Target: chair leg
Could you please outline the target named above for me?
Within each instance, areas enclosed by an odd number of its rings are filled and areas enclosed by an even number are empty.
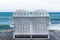
[[[15,35],[13,33],[13,39],[15,39]]]

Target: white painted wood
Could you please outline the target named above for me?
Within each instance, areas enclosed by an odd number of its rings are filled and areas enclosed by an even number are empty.
[[[34,13],[33,11],[31,15],[30,12],[29,12],[26,10],[18,10],[18,12],[17,10],[13,16],[14,21],[13,21],[15,25],[14,24],[15,28],[16,29],[12,29],[16,31],[14,32],[19,34],[23,33],[21,34],[26,33],[27,35],[27,33],[32,35],[36,33],[37,34],[42,34],[40,35],[45,34],[49,35],[47,34],[48,32],[47,28],[49,25],[49,16],[47,11],[43,10],[35,10]],[[32,27],[31,28],[31,26],[32,26]],[[30,31],[30,29],[31,29],[31,30]]]

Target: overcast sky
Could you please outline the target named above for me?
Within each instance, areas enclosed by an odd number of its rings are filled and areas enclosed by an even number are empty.
[[[32,11],[36,9],[44,9],[48,11],[59,11],[60,13],[60,0],[0,0],[0,12],[3,11],[14,11],[20,9],[24,9]]]

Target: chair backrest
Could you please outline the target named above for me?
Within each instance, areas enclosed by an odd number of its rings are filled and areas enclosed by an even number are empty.
[[[32,22],[33,32],[40,33],[49,31],[47,29],[47,28],[49,24],[49,17],[48,12],[47,12],[44,10],[35,10],[32,14],[34,15],[32,16],[36,16],[32,18]]]
[[[13,18],[14,20],[15,28],[15,32],[25,33],[29,32],[30,22],[30,18],[28,17],[24,17],[30,15],[28,11],[24,10],[19,10],[17,11],[16,11],[13,17],[15,18]],[[17,15],[16,16],[16,14],[17,14]]]

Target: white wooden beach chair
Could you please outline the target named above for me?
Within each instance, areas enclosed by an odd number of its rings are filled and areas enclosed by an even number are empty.
[[[25,37],[26,38],[33,39],[34,40],[34,38],[37,39],[35,38],[40,38],[38,39],[43,38],[45,38],[43,36],[47,37],[48,40],[49,38],[49,33],[47,27],[49,27],[49,15],[47,11],[43,10],[36,10],[32,12],[32,14],[26,10],[19,10],[15,12],[13,16],[13,25],[14,23],[13,31],[14,29],[13,35],[13,39],[15,39],[15,36],[18,35],[19,36],[20,34],[20,38],[24,38]],[[22,36],[23,36],[23,37],[22,37]]]

